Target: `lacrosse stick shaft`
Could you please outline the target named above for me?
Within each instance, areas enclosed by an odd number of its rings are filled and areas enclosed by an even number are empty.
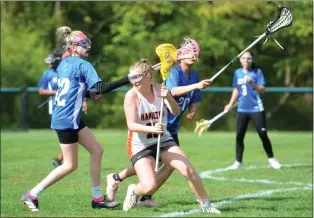
[[[245,52],[251,48],[256,44],[263,38],[266,36],[266,33],[265,33],[260,36],[252,43],[239,54],[233,59],[225,66],[213,76],[209,79],[212,81],[217,77],[227,68],[240,58]]]
[[[237,102],[236,104],[231,107],[233,108],[228,109],[230,110],[224,111],[220,113],[210,120],[212,124],[214,122],[223,116],[234,108],[239,104]]]
[[[44,106],[45,104],[49,102],[50,98],[50,97],[47,99],[38,106],[38,108],[40,108]]]
[[[160,148],[161,138],[162,134],[158,134],[157,148],[156,159],[155,168],[155,172],[158,172],[159,163],[160,155]],[[162,123],[163,112],[164,104],[164,98],[162,98],[161,105],[160,119],[159,122]],[[165,82],[164,80],[162,84],[163,84],[164,86]]]
[[[161,63],[159,63],[154,65],[153,64],[152,69],[157,70],[159,70],[161,65]]]

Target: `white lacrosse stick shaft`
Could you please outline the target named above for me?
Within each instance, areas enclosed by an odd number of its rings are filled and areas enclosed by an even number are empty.
[[[203,121],[204,122],[199,124],[197,124],[201,126],[203,124],[203,125],[206,124],[207,126],[207,128],[203,127],[202,126],[200,131],[197,131],[200,133],[196,133],[199,135],[197,136],[201,136],[202,132],[206,129],[210,127],[211,123],[212,124],[220,118],[229,112],[233,109],[239,104],[237,103],[233,105],[230,109],[225,111],[225,110],[220,113],[213,118],[209,120]]]
[[[159,70],[161,66],[161,63],[158,63],[154,65],[153,64],[152,69],[157,70]]]
[[[217,77],[227,68],[240,58],[244,53],[256,44],[263,38],[266,36],[266,33],[265,33],[261,35],[252,43],[239,54],[230,62],[219,71],[213,76],[209,79],[212,81]]]
[[[211,124],[223,116],[227,113],[229,112],[239,104],[237,103],[233,105],[230,109],[225,111],[225,110],[217,115],[213,118],[210,120],[207,121]]]
[[[155,168],[155,172],[158,172],[159,165],[160,153],[160,148],[161,138],[162,134],[158,134],[157,148],[156,159]],[[160,119],[159,122],[162,123],[163,112],[164,104],[164,98],[162,98],[161,105]],[[165,83],[165,81],[163,81],[162,85],[166,84]],[[167,125],[166,123],[165,125]]]

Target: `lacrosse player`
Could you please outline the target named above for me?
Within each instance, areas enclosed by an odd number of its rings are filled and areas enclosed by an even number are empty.
[[[103,153],[103,149],[89,128],[85,125],[81,119],[81,108],[84,97],[89,97],[96,100],[103,94],[124,85],[129,84],[129,80],[127,76],[114,82],[103,82],[91,64],[83,59],[88,56],[91,50],[91,42],[83,32],[79,31],[73,31],[68,27],[60,27],[57,31],[57,38],[65,42],[68,55],[58,66],[58,89],[55,99],[55,105],[52,116],[51,128],[56,130],[64,158],[64,163],[60,166],[56,168],[43,180],[29,191],[23,194],[20,200],[33,212],[39,211],[38,202],[37,197],[46,189],[64,177],[77,169],[78,165],[78,143],[82,145],[90,154],[90,168],[92,183],[92,195],[91,208],[112,208],[118,206],[119,202],[112,202],[107,200],[103,194],[100,186],[101,170],[101,161]],[[93,87],[98,92],[86,92]]]
[[[198,73],[191,69],[198,60],[200,55],[200,48],[197,42],[192,39],[185,39],[179,46],[177,59],[179,64],[171,69],[171,71],[166,81],[167,88],[170,90],[171,94],[179,105],[180,109],[180,114],[176,116],[171,113],[168,113],[168,121],[167,128],[170,133],[177,144],[179,146],[178,131],[180,118],[188,108],[189,112],[186,116],[186,119],[192,120],[196,111],[196,103],[201,101],[201,89],[205,89],[211,84],[211,80],[205,80],[199,81]],[[115,200],[115,195],[120,184],[123,180],[135,174],[134,167],[130,167],[123,170],[119,173],[111,174],[107,175],[107,194],[110,200]],[[159,171],[157,175],[157,186],[156,191],[165,182],[174,170],[171,166],[164,166]],[[153,199],[151,195],[140,196],[137,206],[146,206],[159,207],[160,205]]]
[[[253,59],[253,53],[247,50],[240,58],[240,62],[242,67],[237,69],[234,73],[233,82],[233,87],[234,87],[230,101],[225,107],[226,111],[230,109],[237,99],[238,102],[236,121],[236,161],[227,169],[237,169],[241,167],[244,149],[244,139],[247,129],[249,121],[252,120],[255,127],[263,144],[264,149],[267,155],[270,166],[275,169],[279,169],[281,165],[274,157],[272,146],[267,134],[265,114],[262,100],[261,99],[260,94],[264,94],[265,81],[262,70],[254,66]]]
[[[126,211],[136,206],[138,197],[153,194],[158,186],[156,175],[154,171],[157,148],[157,142],[158,134],[162,134],[161,141],[161,159],[164,164],[176,169],[186,178],[193,193],[194,192],[203,212],[219,213],[221,212],[212,206],[201,179],[184,153],[174,140],[164,124],[167,123],[167,115],[168,111],[166,109],[161,115],[161,104],[162,98],[166,98],[162,107],[166,106],[170,113],[178,116],[180,112],[179,104],[174,99],[165,86],[152,83],[151,66],[146,60],[142,60],[131,67],[129,77],[133,87],[125,96],[124,107],[128,128],[128,138],[127,143],[129,154],[139,180],[139,184],[130,184],[123,204],[123,210]],[[162,122],[160,123],[160,116],[162,116]]]
[[[41,77],[38,84],[39,90],[39,95],[49,95],[48,110],[49,115],[51,120],[52,111],[53,111],[55,95],[57,91],[58,87],[57,78],[57,72],[56,70],[58,66],[61,61],[61,56],[56,53],[58,52],[54,51],[53,51],[44,59],[46,64],[47,63],[49,68],[45,71],[44,72]],[[63,160],[63,155],[61,151],[56,157],[52,159],[52,166],[57,167],[61,165]],[[84,99],[82,106],[83,111],[87,114],[88,107],[86,99]]]

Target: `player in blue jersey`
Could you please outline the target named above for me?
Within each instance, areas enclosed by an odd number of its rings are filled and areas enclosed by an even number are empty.
[[[45,70],[40,79],[38,84],[39,90],[39,95],[49,95],[48,109],[48,113],[49,113],[51,118],[54,105],[55,94],[56,94],[58,88],[57,77],[57,72],[56,70],[58,66],[61,61],[61,55],[58,55],[56,51],[53,51],[44,59],[46,64],[47,62],[49,69]],[[57,157],[53,158],[52,163],[54,167],[57,167],[61,165],[63,160],[63,155],[61,151],[57,156]],[[88,107],[86,99],[85,98],[82,105],[84,113],[87,113]]]
[[[58,136],[62,152],[64,156],[64,161],[62,165],[56,168],[43,180],[28,192],[24,193],[20,200],[33,212],[39,211],[38,202],[38,197],[43,191],[69,174],[77,169],[78,165],[78,144],[81,144],[90,154],[90,168],[92,184],[92,199],[91,204],[92,208],[112,208],[118,206],[118,202],[108,201],[102,192],[100,184],[101,172],[101,164],[103,149],[89,128],[85,125],[81,119],[81,110],[83,99],[87,97],[94,99],[98,99],[101,95],[119,87],[123,85],[129,84],[128,75],[114,82],[103,82],[91,64],[83,59],[88,56],[91,50],[91,42],[83,32],[79,31],[73,31],[68,27],[60,27],[57,31],[57,38],[66,43],[67,57],[64,58],[57,68],[58,76],[58,89],[55,99],[55,105],[52,116],[51,128],[55,130]],[[98,92],[86,92],[93,87]]]
[[[233,82],[233,87],[234,87],[230,101],[225,107],[225,110],[229,110],[237,99],[238,101],[236,123],[236,161],[227,169],[237,169],[241,167],[244,149],[244,139],[247,129],[249,121],[252,120],[255,127],[263,144],[264,149],[267,155],[269,164],[273,168],[278,169],[282,166],[274,157],[272,146],[267,134],[265,114],[263,104],[260,94],[264,94],[265,81],[262,70],[254,66],[252,52],[246,51],[240,58],[240,62],[242,67],[237,69],[234,73]]]
[[[185,39],[180,45],[178,51],[178,57],[177,57],[179,64],[171,69],[171,71],[166,81],[166,87],[170,90],[171,94],[179,105],[180,107],[180,113],[178,116],[168,113],[168,119],[167,128],[170,133],[177,144],[179,145],[178,132],[180,118],[188,108],[189,112],[186,116],[186,119],[192,120],[196,111],[196,103],[202,100],[200,90],[208,87],[211,83],[209,79],[200,81],[197,72],[191,69],[198,60],[200,55],[200,48],[197,42],[192,39]],[[133,167],[126,168],[119,173],[111,174],[107,175],[107,194],[110,200],[114,200],[116,192],[121,181],[126,178],[135,175],[135,171]],[[159,170],[157,177],[157,190],[168,178],[174,170],[172,167],[165,166]],[[153,200],[151,194],[146,196],[142,196],[137,203],[138,206],[152,206],[157,207],[160,205]]]

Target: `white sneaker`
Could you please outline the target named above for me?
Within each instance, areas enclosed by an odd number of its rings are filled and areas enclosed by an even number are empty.
[[[271,167],[275,169],[280,169],[281,168],[281,164],[274,158],[269,158],[268,161]]]
[[[132,208],[135,207],[139,196],[134,193],[135,184],[130,184],[128,187],[127,192],[123,205],[123,210],[126,211],[127,211]]]
[[[108,174],[107,177],[107,183],[106,192],[108,197],[110,201],[114,201],[115,200],[115,196],[120,184],[120,181],[116,181],[113,177],[114,174]]]
[[[212,206],[209,200],[209,198],[205,199],[207,200],[203,200],[203,202],[201,201],[199,201],[201,208],[202,211],[206,213],[210,213],[221,214],[221,212],[219,210]]]
[[[241,167],[242,163],[237,161],[236,160],[233,164],[226,168],[226,169],[231,170],[239,169]]]

